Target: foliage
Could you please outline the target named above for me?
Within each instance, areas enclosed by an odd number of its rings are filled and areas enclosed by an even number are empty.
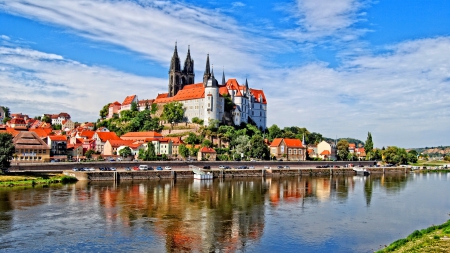
[[[192,123],[199,124],[199,125],[203,125],[204,124],[204,120],[197,118],[199,117],[196,117],[192,118]]]
[[[202,142],[202,146],[205,147],[209,147],[210,149],[213,145],[213,144],[210,140],[206,139]]]
[[[397,146],[391,146],[389,147],[383,151],[383,161],[389,164],[407,164],[408,160],[407,154],[405,149],[396,147]]]
[[[150,114],[156,114],[157,110],[158,112],[158,108],[157,104],[153,103],[151,106],[150,112],[152,113]]]
[[[48,115],[44,115],[41,120],[42,122],[51,123],[52,120],[51,119]]]
[[[3,107],[2,105],[1,109],[2,108],[4,112],[4,116],[3,123],[6,124],[6,122],[7,122],[11,120],[10,115],[10,111],[9,107]]]
[[[344,161],[344,160],[348,159],[349,151],[349,144],[347,140],[343,139],[342,139],[338,141],[337,146],[337,154],[338,160]]]
[[[15,149],[13,141],[13,137],[11,134],[7,133],[0,133],[0,168],[2,172],[6,170],[10,167],[10,162],[13,158],[14,152],[15,154]]]
[[[369,160],[372,158],[373,160],[373,154],[372,156],[373,150],[373,143],[372,136],[370,132],[368,132],[368,135],[365,143],[364,146],[366,154],[366,159]]]
[[[263,159],[268,159],[269,157],[269,149],[267,145],[265,144],[263,139],[261,135],[253,135],[250,141],[250,147],[251,145],[250,152],[250,156],[253,157]]]
[[[178,122],[182,121],[184,115],[184,111],[183,106],[180,102],[172,102],[164,105],[163,109],[162,118],[163,119],[170,123],[174,122]]]
[[[89,159],[93,157],[92,156],[95,152],[95,150],[91,149],[87,150],[85,153],[85,157]]]
[[[189,155],[189,150],[184,144],[180,144],[182,145],[179,145],[178,149],[178,153],[184,158],[188,157]]]
[[[185,140],[185,142],[192,145],[197,144],[201,143],[200,142],[200,140],[194,133],[190,132],[188,136]]]
[[[283,134],[280,128],[275,124],[272,125],[272,126],[268,128],[269,134],[269,141],[273,141],[276,138],[281,138]]]
[[[138,112],[138,107],[136,102],[132,102],[131,105],[130,111],[133,112]]]
[[[119,151],[119,155],[123,157],[127,157],[132,155],[132,151],[130,147],[129,148],[128,146],[123,148]]]
[[[98,123],[96,127],[105,127],[114,132],[119,136],[131,131],[137,131],[135,132],[144,131],[161,131],[163,127],[159,123],[159,118],[151,118],[151,112],[148,110],[143,110],[139,112],[138,111],[134,112],[130,110],[121,111],[121,117],[114,117],[110,119],[104,120]]]
[[[417,151],[413,150],[410,150],[407,155],[407,159],[409,163],[416,163],[418,160],[418,156]]]
[[[101,119],[105,119],[108,116],[110,103],[109,103],[105,105],[104,105],[101,110],[100,109],[99,115]]]
[[[52,125],[53,130],[61,130],[62,129],[62,125],[60,124],[54,124],[56,125]]]
[[[147,145],[147,149],[145,150],[140,150],[139,155],[139,159],[146,161],[150,161],[158,159],[157,158],[155,150],[155,147],[153,143],[152,142],[148,142]]]
[[[235,105],[231,99],[231,96],[227,93],[223,93],[225,94],[222,94],[223,99],[224,97],[225,107],[225,111],[227,112],[231,112],[233,109]]]

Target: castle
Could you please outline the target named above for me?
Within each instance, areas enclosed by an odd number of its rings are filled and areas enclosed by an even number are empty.
[[[177,46],[175,43],[174,52],[170,63],[169,76],[168,93],[158,94],[154,100],[144,100],[148,103],[164,104],[176,101],[182,103],[185,110],[183,122],[191,122],[196,117],[204,121],[206,126],[215,121],[224,122],[226,117],[236,125],[243,123],[253,123],[259,128],[263,130],[267,128],[267,101],[264,93],[262,89],[257,89],[249,88],[247,79],[244,85],[240,85],[236,79],[229,79],[225,82],[225,72],[222,73],[222,82],[219,84],[214,75],[214,71],[210,66],[209,54],[207,55],[205,71],[203,77],[203,82],[195,84],[194,61],[191,56],[189,47],[183,69],[181,69],[180,59],[178,55]],[[136,95],[126,97],[123,104],[115,102],[110,105],[108,118],[112,117],[113,114],[128,109],[130,103],[135,101],[141,109],[141,104]],[[225,112],[225,100],[224,95],[228,94],[235,106],[230,113]]]

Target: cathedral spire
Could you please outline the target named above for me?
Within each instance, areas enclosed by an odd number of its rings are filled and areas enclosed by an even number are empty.
[[[177,47],[177,43],[176,41],[173,55],[171,62],[170,70],[180,71],[181,67],[180,69],[180,61],[178,56]]]
[[[207,54],[207,57],[205,70],[203,78],[203,82],[204,86],[206,86],[209,78],[211,77],[210,65],[209,54]]]
[[[224,68],[223,70],[222,81],[222,85],[225,85],[225,79]]]

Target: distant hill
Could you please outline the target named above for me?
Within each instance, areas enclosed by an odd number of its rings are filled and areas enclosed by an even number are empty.
[[[409,150],[416,150],[420,155],[420,153],[427,154],[430,156],[444,156],[445,154],[449,154],[450,156],[450,146],[440,146],[436,147],[431,147],[417,148],[413,148]]]
[[[350,143],[355,143],[356,145],[356,147],[358,147],[360,143],[363,147],[364,146],[364,142],[358,139],[353,139],[355,138],[346,137],[348,138],[338,138],[337,141],[338,142],[343,139],[347,140]],[[324,140],[327,142],[334,142],[335,140],[336,139],[324,137]]]

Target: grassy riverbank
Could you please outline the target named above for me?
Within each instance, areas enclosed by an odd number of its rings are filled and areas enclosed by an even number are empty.
[[[74,177],[72,177],[61,174],[53,175],[42,175],[28,174],[26,175],[0,175],[0,187],[28,186],[42,185],[46,185],[60,183],[66,183],[75,182],[78,180]]]
[[[416,230],[406,238],[397,240],[385,248],[376,252],[378,253],[393,252],[397,253],[404,252],[446,252],[450,252],[450,220],[441,225],[433,226],[426,229],[420,230]]]

